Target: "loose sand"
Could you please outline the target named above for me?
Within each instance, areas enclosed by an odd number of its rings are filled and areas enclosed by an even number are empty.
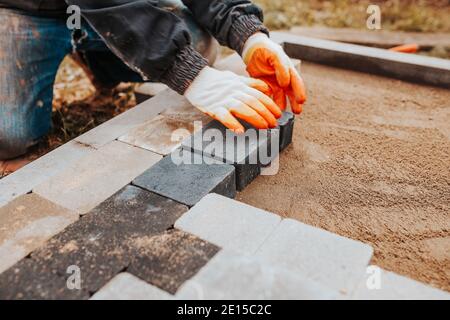
[[[309,90],[309,100],[301,117],[296,120],[294,142],[280,157],[280,172],[275,176],[260,176],[238,196],[239,200],[258,207],[373,245],[375,253],[372,263],[387,269],[445,290],[450,291],[450,91],[436,88],[405,83],[400,81],[307,63],[303,63],[302,71]]]

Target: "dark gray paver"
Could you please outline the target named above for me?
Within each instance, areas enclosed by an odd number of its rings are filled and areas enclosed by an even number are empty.
[[[220,248],[196,237],[188,233],[174,229],[158,235],[137,239],[135,244],[138,250],[126,272],[128,272],[135,275],[149,283],[154,285],[170,293],[175,294],[178,288],[186,281],[195,275],[220,249]]]
[[[152,167],[134,180],[133,184],[153,192],[187,205],[192,206],[196,204],[202,198],[209,193],[217,193],[234,199],[236,193],[235,178],[235,170],[233,166],[224,163],[220,163],[213,159],[208,159],[208,162],[203,161],[202,157],[194,154],[186,150],[177,149],[170,155],[165,157]],[[180,163],[175,163],[179,156],[184,159],[191,160]]]
[[[293,113],[289,112],[283,112],[283,114],[281,118],[277,120],[278,122],[278,128],[280,132],[279,134],[280,138],[280,151],[282,151],[291,144],[293,136],[295,117]]]
[[[256,178],[261,172],[261,166],[268,165],[279,153],[278,143],[276,141],[279,137],[279,129],[267,130],[257,130],[247,125],[245,134],[237,135],[231,131],[226,129],[221,123],[214,121],[207,125],[201,130],[183,142],[182,147],[187,150],[216,159],[225,163],[234,165],[236,169],[236,187],[238,191],[242,190]],[[273,138],[276,147],[274,151],[270,148]]]
[[[0,275],[0,299],[73,299],[88,298],[90,294],[95,292],[102,287],[118,273],[128,266],[135,251],[136,241],[140,238],[163,232],[171,227],[180,216],[187,211],[187,207],[166,198],[132,186],[127,186],[47,242],[45,246],[31,254],[30,258],[25,258]],[[68,290],[66,282],[70,275],[67,271],[68,266],[76,266],[80,269],[81,283],[81,290]]]

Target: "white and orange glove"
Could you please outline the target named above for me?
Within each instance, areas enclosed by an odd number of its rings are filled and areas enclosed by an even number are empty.
[[[277,118],[281,117],[282,112],[273,100],[261,92],[267,92],[269,88],[266,83],[260,80],[240,76],[228,71],[220,71],[206,66],[199,74],[188,88],[184,95],[192,105],[221,123],[236,133],[242,133],[245,131],[243,126],[236,118],[242,119],[253,126],[258,129],[265,129],[277,127]]]
[[[287,101],[286,97],[288,97],[290,102],[292,111],[299,115],[302,111],[303,105],[306,100],[306,90],[303,80],[294,66],[291,60],[286,54],[281,46],[269,39],[267,35],[263,33],[256,33],[248,38],[244,46],[242,56],[244,61],[247,66],[247,71],[251,77],[264,81],[271,89],[267,94],[272,96],[274,100],[281,109],[285,110],[287,105]]]

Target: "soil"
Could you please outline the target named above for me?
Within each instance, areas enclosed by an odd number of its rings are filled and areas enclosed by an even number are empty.
[[[303,63],[303,75],[309,90],[309,99],[304,112],[296,121],[293,144],[280,156],[280,172],[274,176],[260,176],[238,196],[239,200],[263,209],[351,238],[371,244],[375,251],[372,263],[384,268],[450,292],[450,90],[412,84],[386,78],[307,63]]]

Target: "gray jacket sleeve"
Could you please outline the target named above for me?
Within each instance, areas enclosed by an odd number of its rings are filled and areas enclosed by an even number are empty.
[[[218,40],[221,45],[227,46],[241,54],[244,45],[247,39],[256,32],[263,32],[269,35],[268,31],[263,24],[263,11],[249,0],[183,0],[183,2],[190,10],[193,14],[197,22],[206,29]]]
[[[207,65],[207,61],[192,47],[190,33],[184,21],[174,13],[157,6],[157,0],[107,0],[103,1],[93,0],[65,0],[70,5],[78,5],[83,16],[103,39],[110,49],[132,69],[140,74],[144,80],[161,81],[182,95],[202,69]],[[246,39],[252,34],[259,30],[265,30],[262,24],[262,11],[248,0],[185,0],[185,4],[192,12],[198,23],[206,28],[221,43],[241,52]]]

